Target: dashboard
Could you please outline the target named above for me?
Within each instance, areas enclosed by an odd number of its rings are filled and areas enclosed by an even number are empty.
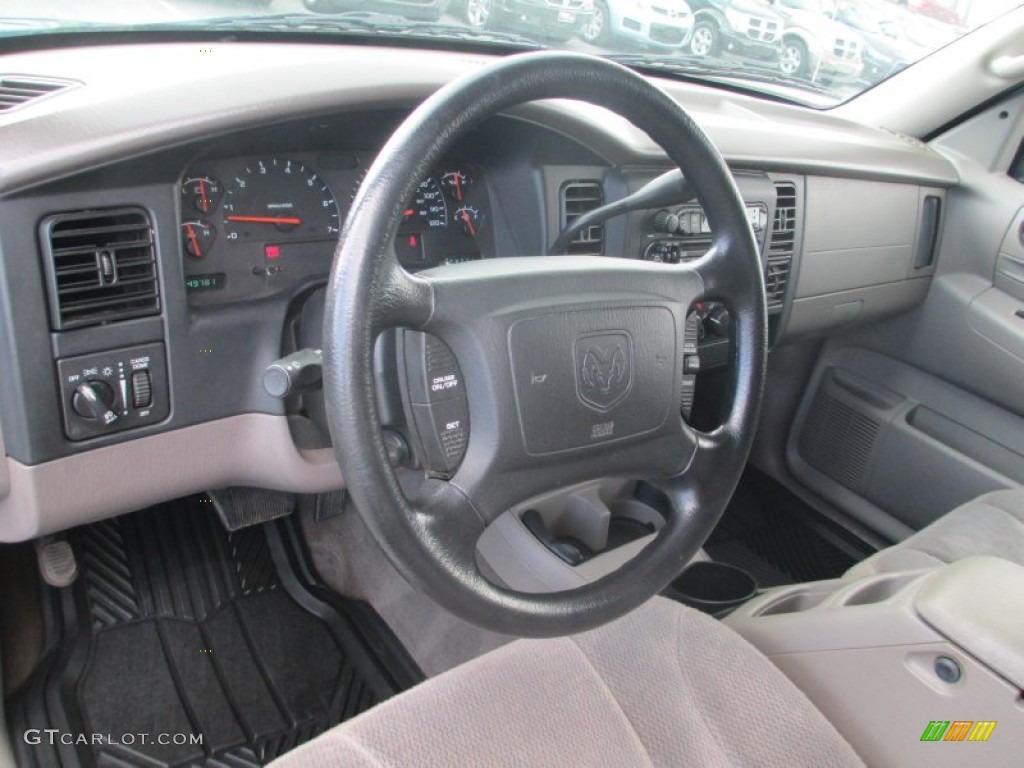
[[[417,67],[401,65],[387,48],[227,43],[215,47],[219,67],[166,69],[166,62],[195,55],[185,44],[46,51],[6,56],[6,67],[42,78],[74,78],[81,84],[0,119],[0,353],[12,363],[0,369],[2,444],[0,511],[7,521],[0,539],[20,540],[188,493],[237,484],[313,493],[343,486],[314,399],[272,398],[260,383],[267,365],[320,339],[317,312],[340,232],[367,169],[395,127],[431,91],[488,58],[441,51],[414,51]],[[958,181],[951,163],[921,144],[810,110],[695,85],[659,81],[707,130],[732,167],[763,260],[772,343],[853,327],[913,307],[927,293],[946,191]],[[402,265],[413,272],[468,260],[542,255],[572,219],[638,189],[670,166],[658,147],[624,120],[587,105],[560,101],[523,105],[468,132],[437,167],[424,167],[391,244]],[[706,219],[696,200],[619,217],[578,234],[568,252],[678,263],[698,258],[711,242]],[[728,308],[709,301],[694,308],[693,340],[705,371],[729,360]],[[257,79],[265,85],[258,99],[241,85]],[[129,54],[137,66],[125,73],[122,63]]]

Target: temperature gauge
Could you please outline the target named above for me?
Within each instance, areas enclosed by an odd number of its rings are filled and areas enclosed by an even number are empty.
[[[459,170],[456,170],[446,173],[442,176],[441,185],[444,191],[449,198],[460,203],[465,199],[473,180],[469,175]]]
[[[187,178],[183,183],[181,191],[184,205],[205,215],[217,209],[222,196],[223,188],[219,180],[206,176]]]
[[[216,237],[216,232],[214,228],[209,222],[201,220],[195,220],[182,223],[182,231],[183,243],[186,253],[195,258],[203,258],[208,252]]]
[[[479,226],[481,222],[481,216],[478,209],[470,206],[462,206],[454,212],[454,220],[459,226],[462,232],[467,236],[476,237],[479,231]]]

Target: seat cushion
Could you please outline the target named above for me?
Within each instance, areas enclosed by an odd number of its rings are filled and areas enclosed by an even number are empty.
[[[954,509],[901,543],[882,550],[853,567],[845,574],[849,578],[859,578],[878,573],[934,567],[976,555],[987,555],[999,557],[1024,565],[1024,489],[1013,489],[985,494]]]
[[[326,733],[272,763],[275,768],[324,768],[328,766],[769,766],[862,766],[854,751],[796,687],[745,640],[712,619],[658,597],[622,619],[580,636],[550,640],[519,640],[436,677]]]

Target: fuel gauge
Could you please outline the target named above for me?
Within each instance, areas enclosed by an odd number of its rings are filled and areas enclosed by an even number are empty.
[[[221,199],[223,190],[221,182],[214,178],[207,176],[199,176],[186,179],[183,183],[181,191],[184,206],[204,214],[208,214],[217,209]]]
[[[182,234],[185,251],[191,256],[198,259],[206,256],[216,237],[216,230],[209,222],[201,220],[193,220],[182,223]]]
[[[462,232],[466,235],[472,237],[477,237],[481,221],[481,214],[477,208],[470,206],[461,206],[454,212],[454,220],[459,226]]]

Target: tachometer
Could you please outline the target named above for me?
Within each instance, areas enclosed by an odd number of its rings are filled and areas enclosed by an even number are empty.
[[[404,212],[402,223],[404,227],[418,230],[441,229],[448,227],[448,213],[446,200],[437,181],[433,177],[429,177],[420,182],[412,200]]]
[[[232,180],[224,198],[222,227],[225,238],[230,241],[264,240],[331,239],[340,233],[340,219],[337,204],[327,185],[313,172],[300,163],[286,159],[258,159]]]

